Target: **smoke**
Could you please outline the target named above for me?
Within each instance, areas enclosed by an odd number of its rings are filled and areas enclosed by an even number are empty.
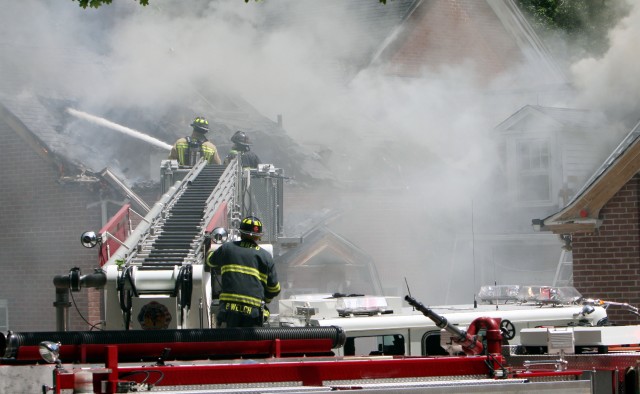
[[[101,115],[114,106],[132,106],[158,112],[191,100],[200,87],[239,94],[271,120],[282,114],[287,133],[298,142],[327,149],[326,163],[346,185],[355,185],[363,194],[333,196],[326,204],[337,203],[349,215],[334,224],[340,233],[367,251],[376,250],[375,262],[387,281],[384,287],[403,289],[405,276],[415,275],[416,281],[432,283],[431,289],[413,290],[417,296],[443,301],[453,274],[471,276],[476,267],[471,249],[465,255],[451,256],[450,244],[473,242],[477,229],[489,226],[478,219],[473,203],[496,192],[488,181],[495,172],[503,170],[493,128],[525,104],[557,104],[514,99],[512,94],[494,94],[513,90],[517,82],[536,80],[526,65],[518,65],[489,84],[495,93],[487,94],[486,85],[473,62],[422,69],[422,78],[392,78],[376,67],[355,73],[361,64],[353,65],[359,54],[375,50],[382,40],[374,26],[361,24],[348,11],[348,1],[326,2],[294,0],[246,2],[239,0],[187,2],[152,0],[150,6],[141,7],[134,1],[122,1],[96,9],[81,10],[72,0],[40,0],[20,1],[2,0],[1,33],[15,38],[10,49],[20,55],[10,63],[23,71],[25,86],[68,92],[81,99],[78,108]],[[571,68],[584,105],[591,108],[605,107],[628,113],[635,111],[640,92],[633,68],[638,46],[638,9],[611,33],[611,48],[602,59],[583,59]],[[374,0],[364,0],[392,10],[396,3],[383,5]],[[473,278],[462,285],[471,288],[478,286]],[[465,266],[453,266],[453,261],[466,261]],[[509,221],[508,216],[490,220]],[[546,275],[545,267],[535,267]]]
[[[640,100],[640,81],[637,77],[637,64],[640,59],[640,7],[634,2],[627,0],[632,7],[628,16],[621,20],[619,24],[608,33],[609,47],[602,57],[587,57],[573,64],[571,68],[576,86],[579,92],[577,103],[587,108],[600,108],[611,114],[613,118],[623,119],[628,118],[632,122],[637,121],[640,116],[638,104]]]

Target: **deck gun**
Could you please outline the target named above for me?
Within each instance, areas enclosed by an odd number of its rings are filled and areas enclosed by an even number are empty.
[[[438,314],[410,296],[406,295],[404,300],[414,308],[421,312],[435,323],[437,327],[443,329],[453,335],[452,339],[456,344],[460,345],[466,355],[476,355],[481,354],[486,351],[491,354],[501,353],[502,335],[500,329],[500,318],[479,317],[472,321],[469,327],[466,331],[461,329],[456,326],[449,323],[445,317]]]

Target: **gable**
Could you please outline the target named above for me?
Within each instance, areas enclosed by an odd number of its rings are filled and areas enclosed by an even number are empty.
[[[562,122],[551,116],[550,116],[545,107],[526,105],[495,127],[495,130],[502,133],[523,132],[527,132],[554,129],[558,129],[562,126]]]
[[[67,173],[75,171],[75,166],[63,157],[56,154],[39,136],[35,135],[19,115],[29,118],[30,116],[25,112],[20,112],[20,105],[11,105],[14,103],[3,101],[0,96],[0,120],[6,123],[7,127],[15,134],[15,137],[23,142],[23,147],[32,151],[49,164],[54,172],[55,170],[61,176]]]
[[[528,25],[515,6],[507,7],[510,1],[482,1],[472,0],[450,1],[432,1],[422,0],[406,21],[403,30],[380,51],[379,63],[389,63],[388,71],[396,75],[407,77],[417,77],[425,70],[436,71],[444,67],[471,64],[476,71],[489,79],[500,74],[531,57],[539,60],[545,54],[534,46],[541,44],[531,29],[525,29]]]
[[[298,247],[286,253],[278,259],[280,262],[289,264],[291,266],[297,266],[316,265],[320,261],[334,261],[339,260],[344,264],[364,266],[369,264],[372,260],[364,252],[354,245],[322,225],[313,229],[302,237],[303,241]]]
[[[347,278],[360,286],[366,286],[367,294],[380,294],[382,288],[373,259],[353,244],[324,226],[318,226],[302,237],[302,242],[295,248],[290,250],[276,259],[276,265],[285,268],[282,274],[299,282],[298,286],[303,283],[302,288],[321,288],[327,285],[324,281],[341,281]],[[340,291],[349,291],[345,289]]]

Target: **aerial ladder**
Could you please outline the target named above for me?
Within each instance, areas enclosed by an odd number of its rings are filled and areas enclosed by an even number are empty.
[[[100,246],[100,268],[91,274],[82,275],[76,267],[67,274],[54,277],[56,289],[57,330],[66,331],[68,324],[68,291],[78,291],[83,287],[104,288],[104,315],[103,330],[117,330],[194,329],[211,327],[217,301],[212,290],[212,273],[205,262],[215,230],[219,242],[237,238],[237,229],[243,216],[252,215],[260,217],[265,224],[264,247],[273,253],[273,248],[282,234],[282,193],[284,178],[283,171],[268,164],[262,164],[256,169],[240,168],[238,157],[226,165],[209,164],[203,159],[191,167],[182,167],[174,160],[164,160],[161,164],[161,182],[163,195],[144,217],[139,217],[135,226],[129,207],[125,206],[97,233],[90,231],[80,237],[86,247]]]

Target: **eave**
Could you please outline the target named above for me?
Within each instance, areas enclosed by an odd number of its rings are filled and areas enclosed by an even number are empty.
[[[563,234],[583,232],[592,232],[598,228],[602,222],[600,211],[640,170],[640,143],[638,138],[639,122],[633,129],[627,138],[628,146],[623,144],[613,153],[596,173],[588,185],[560,211],[544,219],[533,219],[532,224],[537,231],[551,231],[557,234]]]

